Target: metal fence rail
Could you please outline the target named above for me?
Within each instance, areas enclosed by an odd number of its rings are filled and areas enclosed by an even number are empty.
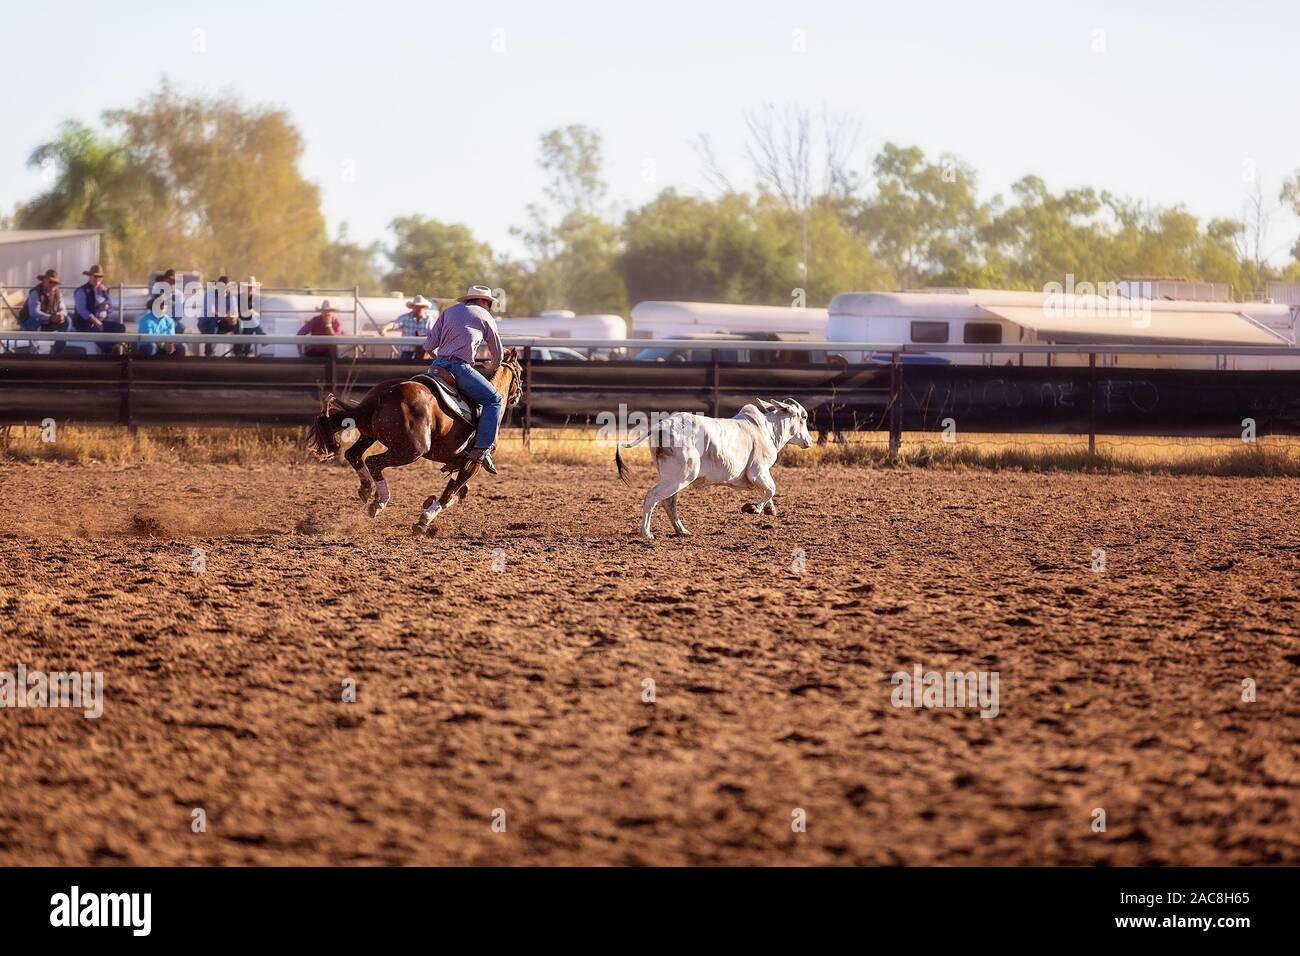
[[[816,428],[825,433],[887,430],[891,451],[897,452],[904,431],[941,430],[950,420],[965,432],[1087,434],[1094,449],[1098,432],[1162,436],[1239,434],[1247,418],[1261,434],[1300,434],[1300,350],[1290,347],[1074,345],[943,345],[942,352],[982,355],[1072,355],[1076,365],[914,365],[906,356],[932,354],[934,348],[894,343],[773,342],[722,340],[652,340],[654,347],[682,347],[711,354],[711,361],[671,363],[624,361],[536,361],[533,349],[557,345],[616,351],[647,347],[643,340],[513,338],[506,343],[521,348],[526,388],[519,416],[522,428],[578,426],[593,428],[614,417],[688,410],[726,416],[757,396],[795,396],[809,409]],[[303,425],[315,414],[326,390],[355,398],[379,381],[409,377],[425,364],[356,354],[365,345],[420,345],[417,338],[362,336],[257,336],[255,343],[351,347],[355,354],[311,358],[140,357],[136,355],[0,355],[0,424],[27,424],[45,420],[142,425]],[[1157,355],[1297,358],[1296,370],[1256,371],[1101,366],[1098,355]],[[877,355],[886,360],[864,363],[726,363],[719,356],[739,345],[750,351],[846,351]],[[231,335],[148,336],[123,333],[92,336],[95,340],[136,345],[143,342],[232,343]],[[0,342],[88,340],[88,333],[31,333],[0,330]]]

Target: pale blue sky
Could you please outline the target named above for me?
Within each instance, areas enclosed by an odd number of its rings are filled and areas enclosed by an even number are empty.
[[[1053,187],[1092,184],[1161,205],[1181,201],[1201,217],[1241,213],[1244,163],[1250,160],[1274,195],[1281,177],[1300,167],[1300,134],[1294,101],[1300,4],[1292,2],[894,2],[509,2],[249,2],[51,2],[7,5],[4,137],[0,139],[0,208],[40,189],[40,176],[23,165],[29,152],[69,116],[96,122],[102,110],[135,102],[166,73],[185,91],[235,90],[246,98],[286,107],[306,138],[305,174],[321,185],[331,227],[347,221],[355,238],[388,240],[387,221],[412,212],[467,224],[497,247],[516,248],[508,232],[540,194],[542,175],[535,165],[537,136],[551,126],[579,121],[604,133],[611,202],[621,208],[642,203],[666,185],[707,191],[691,141],[703,131],[743,183],[743,112],[768,102],[805,104],[861,118],[863,160],[886,140],[956,153],[980,172],[982,194],[1002,191],[1023,174],[1038,173]],[[1269,243],[1280,259],[1300,231],[1294,216],[1277,214]],[[92,38],[101,57],[95,65],[77,66]],[[61,63],[50,65],[48,36],[60,38]],[[793,50],[795,30],[805,31],[806,53]],[[193,52],[195,31],[204,31],[205,52]],[[1096,30],[1104,31],[1105,52],[1093,52]],[[655,180],[645,181],[646,159],[654,161]]]

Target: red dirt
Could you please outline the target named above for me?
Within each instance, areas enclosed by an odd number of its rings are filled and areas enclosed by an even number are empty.
[[[0,864],[262,864],[328,863],[1165,864],[1300,863],[1300,651],[1295,481],[830,469],[777,471],[779,516],[740,515],[734,490],[685,492],[681,510],[694,538],[673,539],[661,514],[653,546],[634,538],[641,494],[615,482],[611,466],[546,466],[505,460],[502,473],[441,519],[442,537],[416,540],[407,531],[424,495],[442,482],[429,467],[390,471],[394,503],[373,523],[362,517],[348,470],[315,466],[0,466],[9,501],[0,517],[0,669],[104,670],[107,702],[99,721],[68,710],[0,710]],[[998,670],[1001,713],[893,708],[889,675],[919,662],[927,670]],[[358,702],[340,702],[343,679],[358,681]],[[206,811],[207,833],[191,832],[192,809]],[[791,832],[793,809],[806,810],[807,833]],[[1258,701],[1242,702],[1242,679],[1257,681]],[[1107,570],[1091,572],[1093,548],[1106,549]],[[193,547],[205,549],[206,573],[192,572]],[[1093,808],[1105,808],[1107,830],[1093,833]],[[494,808],[506,810],[506,833],[491,829]],[[642,703],[644,680],[656,682],[657,702]],[[644,456],[633,462],[637,481],[651,477]]]

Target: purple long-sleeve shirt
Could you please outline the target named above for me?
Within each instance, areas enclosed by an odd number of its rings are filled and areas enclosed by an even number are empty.
[[[439,358],[459,359],[472,365],[480,345],[486,344],[491,352],[494,363],[499,364],[502,359],[503,349],[495,321],[489,312],[480,306],[463,303],[458,303],[443,311],[438,317],[424,342],[424,348]]]

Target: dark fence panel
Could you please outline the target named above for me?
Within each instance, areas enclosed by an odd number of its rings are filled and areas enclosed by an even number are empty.
[[[937,430],[950,418],[965,432],[1088,432],[1092,423],[1100,432],[1161,435],[1240,434],[1242,418],[1254,418],[1259,433],[1300,434],[1300,371],[1237,371],[1101,368],[1073,367],[902,365],[896,389],[902,429]],[[394,360],[143,358],[124,356],[52,356],[4,355],[0,357],[0,424],[35,424],[48,417],[63,422],[177,425],[303,425],[312,418],[327,390],[355,399],[381,380],[410,377],[423,366]],[[689,411],[730,415],[755,397],[795,397],[809,409],[819,430],[885,429],[891,404],[891,366],[878,364],[843,367],[816,365],[600,362],[533,362],[527,418],[531,427],[594,424],[602,413]],[[525,424],[523,406],[512,411],[512,424]]]

